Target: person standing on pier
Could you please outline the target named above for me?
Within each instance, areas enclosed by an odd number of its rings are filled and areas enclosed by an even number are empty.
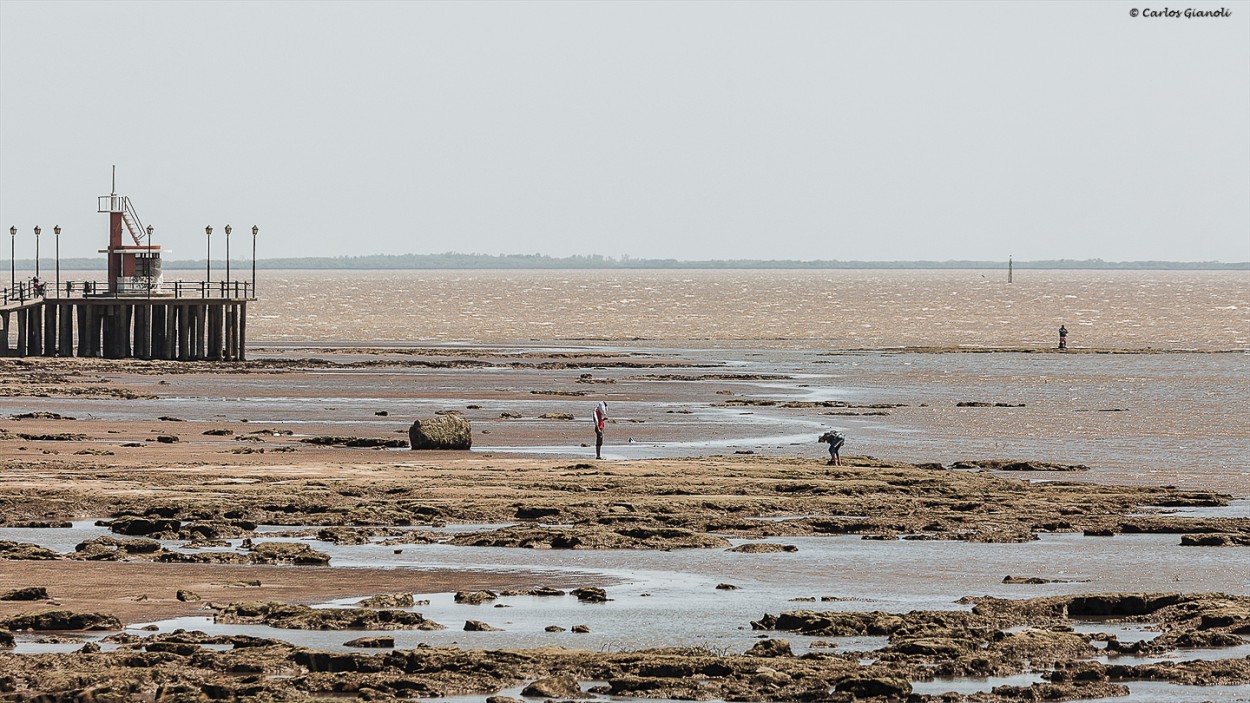
[[[594,423],[596,439],[595,450],[596,448],[596,459],[602,459],[601,450],[603,442],[603,437],[604,429],[607,417],[607,405],[605,401],[600,401],[595,407],[592,417]]]
[[[1067,331],[1065,326],[1061,324],[1061,326],[1059,329],[1059,342],[1058,349],[1067,349]]]

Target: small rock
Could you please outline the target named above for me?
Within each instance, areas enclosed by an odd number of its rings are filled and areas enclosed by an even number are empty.
[[[41,586],[33,586],[10,590],[6,593],[0,595],[0,601],[25,601],[44,600],[48,598],[46,588]]]
[[[582,624],[572,625],[571,631],[575,633],[590,633],[591,631],[588,625]]]
[[[475,620],[466,620],[464,627],[464,631],[476,632],[487,631],[501,631],[500,629],[492,626],[484,622]]]
[[[792,657],[793,653],[789,641],[782,639],[763,639],[755,644],[752,648],[745,653],[746,656],[759,657]]]
[[[574,589],[571,593],[575,596],[582,602],[605,602],[609,600],[604,589],[596,587],[585,587],[583,588]]]
[[[727,583],[721,583],[716,586],[716,590],[738,590],[738,587],[735,585]]]
[[[368,597],[360,601],[359,605],[362,607],[380,609],[391,609],[408,608],[414,606],[414,599],[411,593],[402,592],[398,593],[383,593]]]
[[[792,677],[788,674],[781,672],[769,667],[758,667],[753,678],[756,683],[772,686],[782,687],[792,682]]]
[[[764,553],[797,552],[798,548],[794,545],[784,545],[772,543],[750,542],[725,550],[731,552],[757,554]]]
[[[460,603],[474,605],[479,605],[485,602],[494,600],[499,596],[495,592],[489,591],[460,591],[455,593],[454,599],[456,603]]]
[[[550,625],[544,628],[546,632],[564,632],[566,629],[558,625]]]
[[[525,697],[556,698],[582,698],[583,694],[577,680],[568,676],[561,676],[539,679],[531,683],[522,690],[521,695]]]
[[[912,688],[910,684],[906,679],[886,676],[880,677],[855,677],[844,679],[835,686],[835,691],[848,693],[857,698],[883,697],[895,700],[905,699],[911,694]]]
[[[197,594],[188,590],[178,590],[176,593],[177,600],[184,602],[197,602],[203,599]]]
[[[393,637],[385,636],[378,636],[374,637],[363,637],[350,640],[344,643],[344,646],[360,648],[384,648],[389,649],[394,648],[395,642]]]

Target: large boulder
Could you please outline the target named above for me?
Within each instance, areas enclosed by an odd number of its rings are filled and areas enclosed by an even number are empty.
[[[415,420],[409,430],[410,445],[412,450],[432,449],[437,450],[469,450],[472,444],[471,423],[467,418],[457,412]]]

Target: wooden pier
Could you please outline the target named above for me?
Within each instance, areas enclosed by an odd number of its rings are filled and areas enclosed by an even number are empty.
[[[68,282],[53,290],[39,291],[24,283],[4,290],[0,306],[0,357],[78,357],[154,359],[185,361],[241,361],[246,359],[247,303],[255,300],[251,284],[237,281],[191,282],[179,281],[148,290],[143,295],[110,293],[105,285],[89,282]]]

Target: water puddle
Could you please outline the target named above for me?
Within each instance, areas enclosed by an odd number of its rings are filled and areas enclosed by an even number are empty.
[[[632,696],[619,696],[591,693],[590,689],[607,684],[603,681],[591,681],[580,683],[584,695],[578,701],[591,701],[633,703],[689,703],[689,701],[664,698],[643,698]],[[521,692],[526,686],[518,686],[513,688],[505,689],[493,694],[474,694],[436,698],[421,698],[415,699],[424,703],[480,703],[490,696],[503,696],[510,697],[520,700],[539,700],[532,698],[521,698]],[[709,699],[702,703],[726,703],[720,699]]]
[[[1098,699],[1099,703],[1209,703],[1213,701],[1220,701],[1224,703],[1244,703],[1250,700],[1250,687],[1242,686],[1185,686],[1166,682],[1148,681],[1125,682],[1130,691],[1129,696]]]
[[[981,678],[965,677],[936,678],[928,681],[912,681],[912,693],[924,695],[940,695],[951,692],[965,695],[991,691],[996,686],[1015,686],[1028,687],[1045,681],[1040,674],[1027,673],[1010,676]]]
[[[101,651],[112,651],[117,649],[118,644],[99,642],[103,638],[116,633],[112,632],[94,632],[90,633],[70,632],[40,632],[36,634],[17,632],[14,636],[14,648],[0,651],[18,654],[72,653],[82,649],[84,645],[90,642],[96,642],[100,647]],[[39,641],[51,638],[58,641]]]
[[[1228,506],[1206,507],[1189,507],[1177,508],[1165,507],[1151,508],[1138,513],[1130,514],[1130,517],[1168,515],[1191,518],[1250,518],[1250,500],[1244,499],[1230,501]]]
[[[1130,643],[1153,639],[1160,634],[1157,626],[1150,624],[1126,623],[1083,620],[1072,625],[1073,631],[1079,634],[1096,634],[1113,635],[1120,643]],[[1093,647],[1105,647],[1107,643],[1100,641],[1093,641]]]
[[[1129,666],[1154,664],[1162,662],[1178,662],[1200,660],[1238,659],[1250,656],[1250,643],[1224,648],[1180,649],[1156,655],[1126,654],[1109,653],[1095,657],[1091,660],[1106,664],[1125,665]]]
[[[0,540],[34,544],[59,553],[70,553],[75,551],[76,545],[86,540],[112,534],[108,527],[96,526],[94,520],[78,520],[71,523],[72,527],[60,528],[0,527]]]

